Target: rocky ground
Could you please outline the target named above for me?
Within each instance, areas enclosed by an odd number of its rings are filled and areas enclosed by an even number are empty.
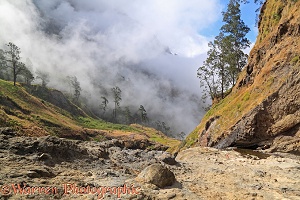
[[[300,157],[289,154],[271,153],[243,152],[232,149],[222,150],[196,147],[180,152],[175,159],[168,153],[161,151],[162,147],[153,145],[146,149],[137,149],[138,144],[132,145],[123,141],[113,140],[102,142],[93,142],[69,140],[51,136],[41,137],[17,137],[9,130],[2,129],[0,133],[0,199],[119,199],[169,199],[213,199],[300,199]]]

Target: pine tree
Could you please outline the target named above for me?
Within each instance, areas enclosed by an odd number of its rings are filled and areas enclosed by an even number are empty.
[[[31,71],[26,67],[25,67],[23,71],[22,70],[21,74],[24,78],[25,79],[25,83],[28,85],[31,85],[31,83],[34,79],[34,77]]]
[[[101,103],[101,107],[103,111],[103,114],[105,114],[107,106],[109,102],[107,98],[103,96],[101,97],[103,101]]]
[[[217,97],[218,93],[218,88],[219,86],[217,80],[217,68],[218,70],[216,63],[219,62],[217,53],[218,55],[215,44],[211,42],[207,45],[211,48],[209,52],[207,53],[208,57],[201,67],[199,67],[198,71],[197,76],[200,80],[200,85],[204,90],[204,94],[203,98],[206,99],[207,97],[207,92],[212,100],[213,100]]]
[[[147,113],[143,105],[140,105],[140,106],[139,110],[142,123],[148,121]]]
[[[28,58],[27,58],[25,63],[26,67],[26,70],[23,71],[22,74],[25,80],[25,82],[27,85],[31,85],[31,83],[34,79],[35,78],[32,72],[33,66],[33,65],[30,59]]]
[[[6,70],[6,62],[5,53],[1,48],[0,50],[0,78],[3,79],[4,79],[5,75],[4,74]]]
[[[50,77],[48,73],[40,70],[37,70],[36,73],[37,74],[36,79],[41,79],[42,81],[42,87],[46,87],[50,80]]]
[[[244,21],[241,18],[241,13],[239,0],[230,0],[226,12],[221,13],[223,14],[223,21],[225,24],[221,27],[220,31],[224,36],[223,41],[224,47],[226,47],[227,51],[223,53],[226,60],[228,72],[230,77],[232,86],[235,85],[237,77],[240,72],[245,65],[247,61],[247,55],[242,51],[250,47],[250,41],[246,37],[247,33],[250,31],[249,27],[245,25]]]
[[[112,89],[114,99],[115,107],[113,111],[113,117],[116,121],[117,117],[117,110],[120,106],[120,101],[122,100],[121,96],[121,92],[122,92],[120,88],[117,86],[113,88]]]
[[[239,2],[246,2],[243,0],[230,0],[226,12],[222,12],[224,25],[221,27],[219,35],[211,42],[210,41],[208,45],[210,49],[207,54],[207,59],[203,63],[202,67],[199,67],[197,75],[200,80],[201,85],[204,89],[204,93],[203,98],[207,98],[207,92],[213,101],[224,98],[227,90],[235,85],[238,75],[247,61],[247,55],[242,51],[250,46],[250,42],[246,37],[246,35],[250,30],[241,19],[240,5]]]
[[[17,76],[24,70],[26,69],[26,67],[24,63],[20,62],[20,54],[21,52],[19,47],[14,44],[10,42],[5,46],[8,46],[9,49],[4,53],[8,56],[7,57],[6,61],[11,64],[9,64],[8,67],[12,69],[13,78],[14,86],[16,85]]]
[[[124,111],[125,121],[126,124],[130,124],[132,122],[132,118],[133,118],[129,107],[127,106],[126,106]]]
[[[73,98],[73,102],[77,105],[79,105],[79,99],[81,91],[80,83],[77,78],[78,77],[75,76],[71,77],[66,77],[69,78],[70,82],[71,85],[74,90]]]

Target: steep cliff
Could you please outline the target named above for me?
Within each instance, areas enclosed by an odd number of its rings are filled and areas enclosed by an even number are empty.
[[[197,128],[188,136],[184,142],[184,147],[197,146],[210,146],[220,148],[231,146],[254,148],[261,147],[270,147],[271,150],[276,150],[290,152],[300,152],[300,1],[296,0],[267,0],[262,7],[260,15],[259,28],[259,34],[255,45],[250,53],[248,63],[240,75],[236,85],[228,96],[209,110]]]

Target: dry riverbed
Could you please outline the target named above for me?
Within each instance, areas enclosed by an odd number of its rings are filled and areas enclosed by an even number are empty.
[[[203,200],[231,199],[268,199],[272,200],[281,199],[300,199],[300,158],[291,154],[276,153],[251,155],[251,152],[238,152],[232,149],[228,150],[218,150],[211,148],[202,148],[198,147],[185,150],[177,155],[176,160],[168,153],[154,149],[150,150],[134,149],[125,146],[121,141],[115,140],[103,142],[87,142],[62,139],[50,136],[37,138],[31,137],[17,137],[9,133],[0,133],[0,199],[119,199],[172,199]],[[149,181],[143,181],[136,177],[147,167],[156,163],[174,173],[176,181],[170,179],[173,185],[160,188],[161,182],[153,184]],[[142,172],[144,176],[154,177],[160,181],[170,178],[170,173],[163,170],[157,171],[150,170]]]

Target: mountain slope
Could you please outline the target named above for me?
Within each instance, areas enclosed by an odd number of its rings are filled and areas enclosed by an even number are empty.
[[[261,10],[259,28],[259,34],[255,45],[250,53],[248,64],[246,65],[230,95],[214,106],[208,111],[199,125],[186,139],[183,145],[187,147],[200,145],[221,148],[232,146],[255,148],[260,146],[265,148],[271,145],[271,150],[292,151],[300,151],[300,47],[300,1],[291,0],[285,1],[267,0]]]
[[[143,148],[149,147],[153,148],[156,144],[162,148],[169,147],[178,144],[179,141],[169,138],[162,133],[154,129],[138,125],[126,125],[109,123],[100,119],[96,119],[91,117],[67,99],[64,94],[57,90],[36,86],[26,87],[19,84],[14,87],[12,82],[0,80],[0,127],[10,127],[20,136],[38,136],[53,135],[67,138],[85,140],[95,140],[99,141],[116,138],[124,141],[128,141],[128,145],[138,146],[142,144]]]

